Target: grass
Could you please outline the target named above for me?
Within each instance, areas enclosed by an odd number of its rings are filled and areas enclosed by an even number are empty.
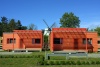
[[[14,58],[16,57],[12,58],[0,58],[0,67],[85,67],[83,66],[88,67],[100,67],[100,65],[37,65],[37,63],[40,59],[41,60],[38,56],[39,55],[45,56],[45,51],[41,52],[34,52],[28,55],[30,56],[34,56],[35,57],[27,58],[29,57],[21,58],[20,57]],[[91,60],[95,61],[93,60],[97,61],[100,61],[100,58],[88,58],[90,59],[82,58],[71,58],[67,61],[79,61],[77,60],[82,61],[93,61]],[[53,56],[49,58],[51,59],[47,61],[49,61],[53,60],[54,61],[59,61],[66,60],[65,57],[66,56]],[[21,54],[19,55],[12,55],[15,56],[29,56],[26,54],[27,55],[23,54],[25,55]],[[50,51],[47,52],[50,53]]]
[[[32,58],[3,58],[1,59],[0,57],[0,65],[35,65],[38,59]]]
[[[100,65],[50,65],[42,66],[30,65],[0,65],[0,67],[100,67]]]

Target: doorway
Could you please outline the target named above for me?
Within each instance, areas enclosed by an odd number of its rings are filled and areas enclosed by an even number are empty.
[[[74,39],[74,49],[77,50],[78,48],[78,39]]]
[[[23,46],[23,39],[20,39],[20,47],[22,50]]]

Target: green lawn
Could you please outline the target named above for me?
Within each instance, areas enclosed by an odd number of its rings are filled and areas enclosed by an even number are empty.
[[[40,57],[43,57],[45,54],[45,52],[33,52],[32,54],[26,55],[28,54],[24,55],[26,54],[22,55],[23,54],[19,55],[10,55],[11,57],[4,55],[2,56],[4,57],[0,57],[0,67],[100,67],[100,64],[96,65],[98,64],[93,65],[95,64],[89,65],[40,65],[36,63],[41,60],[43,61],[43,58]],[[71,58],[68,60],[64,59],[66,58],[62,56],[54,56],[56,57],[51,57],[50,60],[46,60],[49,61],[76,61],[74,62],[79,61],[100,61],[100,58],[88,58],[90,59],[82,58]]]
[[[30,65],[0,65],[0,67],[100,67],[100,65],[52,65],[42,66]]]

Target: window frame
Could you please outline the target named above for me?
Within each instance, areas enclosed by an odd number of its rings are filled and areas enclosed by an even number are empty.
[[[87,38],[87,44],[92,45],[92,40],[94,39],[90,38]],[[84,44],[85,46],[86,42],[86,38],[82,38],[82,44]]]
[[[7,38],[7,44],[13,44],[14,43],[15,45],[16,41],[16,38]]]
[[[100,46],[100,40],[99,40],[97,42]]]
[[[41,44],[41,39],[40,38],[32,38],[32,44]],[[38,40],[37,42],[36,40]],[[38,41],[39,41],[39,42]]]
[[[53,38],[53,44],[63,44],[63,38]],[[57,40],[57,39],[59,39]],[[56,41],[55,40],[56,40]],[[58,41],[58,42],[57,41]]]

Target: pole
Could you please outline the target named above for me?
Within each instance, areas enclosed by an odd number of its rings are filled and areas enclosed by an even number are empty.
[[[87,30],[86,32],[86,53],[87,51]]]
[[[13,33],[13,52],[14,50],[14,31]]]

